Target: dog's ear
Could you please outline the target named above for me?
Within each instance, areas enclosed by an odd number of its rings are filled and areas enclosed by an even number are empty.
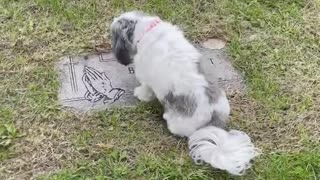
[[[136,21],[125,19],[120,19],[112,25],[112,49],[115,56],[118,61],[119,62],[124,65],[128,65],[128,64],[132,63],[132,58],[135,53],[135,48],[133,43],[134,33],[136,22]]]

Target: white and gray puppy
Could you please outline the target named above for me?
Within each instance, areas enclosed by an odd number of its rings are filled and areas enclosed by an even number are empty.
[[[150,16],[141,12],[134,11],[125,13],[115,18],[111,26],[112,32],[112,45],[113,51],[117,59],[121,64],[126,65],[134,62],[136,76],[141,85],[134,90],[134,94],[139,100],[146,101],[150,101],[156,98],[163,104],[165,111],[163,116],[171,133],[183,137],[188,137],[188,143],[191,156],[196,163],[206,162],[216,168],[225,170],[234,175],[242,175],[251,165],[250,161],[259,154],[257,149],[253,145],[248,135],[243,132],[235,130],[226,131],[224,128],[230,112],[230,107],[227,99],[225,93],[214,84],[209,82],[199,68],[199,60],[201,55],[197,50],[184,36],[183,32],[177,27],[167,22],[163,21],[158,16]]]

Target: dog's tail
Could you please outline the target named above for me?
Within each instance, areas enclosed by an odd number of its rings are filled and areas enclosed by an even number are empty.
[[[255,157],[259,155],[259,149],[255,148],[249,137],[246,133],[240,131],[234,130],[226,131],[220,128],[213,126],[207,126],[209,127],[202,128],[196,131],[191,135],[190,134],[188,144],[190,152],[190,155],[194,161],[198,164],[202,164],[204,162],[208,163],[215,168],[225,170],[234,175],[242,175],[251,165],[250,161]]]

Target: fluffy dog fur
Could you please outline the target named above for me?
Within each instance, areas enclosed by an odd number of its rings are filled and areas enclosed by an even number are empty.
[[[123,65],[127,65],[133,62],[135,67],[136,76],[141,85],[135,88],[134,94],[140,101],[149,101],[156,98],[161,102],[165,109],[163,116],[171,133],[183,137],[188,137],[188,143],[192,159],[198,164],[204,162],[208,163],[214,167],[220,169],[225,170],[234,175],[242,175],[246,169],[250,168],[250,161],[259,154],[248,136],[243,132],[235,130],[226,131],[224,128],[230,112],[230,107],[225,94],[218,86],[208,81],[199,68],[199,60],[201,55],[193,45],[187,41],[182,32],[179,28],[167,22],[163,21],[158,16],[150,16],[143,13],[134,11],[125,13],[114,19],[111,26],[112,32],[112,43],[113,51],[118,61]]]

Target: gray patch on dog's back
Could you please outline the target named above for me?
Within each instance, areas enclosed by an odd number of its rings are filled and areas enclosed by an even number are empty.
[[[197,68],[199,73],[205,76],[205,72],[204,71],[201,67],[200,62],[196,62]]]
[[[213,126],[218,127],[224,129],[226,128],[226,121],[221,120],[221,116],[220,118],[219,115],[215,112],[213,112],[211,118],[210,122],[209,122],[203,127],[209,126]]]
[[[192,95],[193,96],[185,95],[174,95],[173,92],[169,92],[165,97],[163,103],[164,101],[164,104],[166,111],[170,109],[179,113],[186,116],[193,116],[194,113],[197,107],[197,105],[196,98]]]
[[[211,104],[213,104],[217,102],[220,96],[222,96],[222,92],[221,91],[218,87],[213,84],[209,82],[207,83],[209,83],[208,87],[205,87],[205,92],[207,97],[208,97],[210,105]]]
[[[213,104],[217,102],[220,96],[221,97],[223,95],[221,90],[216,83],[213,82],[208,79],[205,74],[205,71],[201,68],[200,63],[197,63],[198,72],[203,75],[208,83],[208,85],[209,86],[205,87],[205,93],[208,99],[210,104]],[[212,112],[211,120],[206,124],[202,127],[213,126],[218,127],[224,129],[226,129],[226,121],[222,120],[218,113],[214,111],[215,112]]]
[[[199,61],[197,64],[198,72],[203,75],[208,83],[208,87],[205,87],[205,93],[208,99],[209,99],[209,103],[212,104],[216,102],[217,102],[218,98],[222,95],[221,91],[217,84],[211,81],[206,77],[205,73],[201,67]]]

